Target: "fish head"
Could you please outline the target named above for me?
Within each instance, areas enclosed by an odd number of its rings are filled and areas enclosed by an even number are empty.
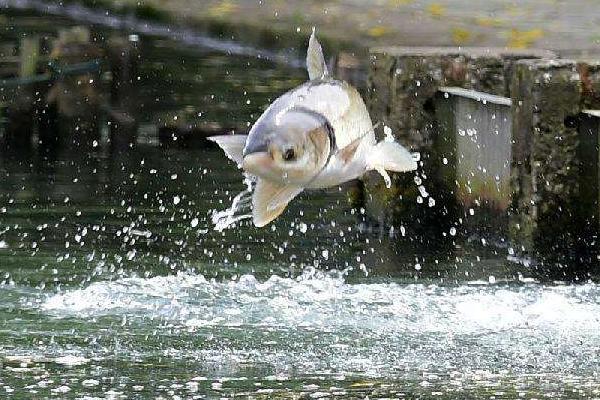
[[[296,109],[292,108],[266,120],[258,121],[251,130],[244,150],[242,167],[248,173],[277,183],[301,185],[311,181],[323,168],[327,162],[331,150],[332,140],[332,129],[327,119],[318,113],[307,109]]]

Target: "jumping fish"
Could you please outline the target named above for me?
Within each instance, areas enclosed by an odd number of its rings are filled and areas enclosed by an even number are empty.
[[[256,183],[252,197],[252,215],[254,226],[261,227],[267,225],[281,214],[289,202],[305,189],[312,189],[332,187],[359,177],[369,170],[380,172],[389,188],[390,179],[386,171],[404,172],[416,169],[417,165],[409,151],[394,141],[376,141],[373,125],[363,100],[355,88],[343,81],[334,79],[329,73],[320,44],[313,29],[309,42],[306,61],[309,81],[277,98],[256,121],[247,135],[227,135],[211,137],[224,151],[227,156],[246,172],[256,177]]]

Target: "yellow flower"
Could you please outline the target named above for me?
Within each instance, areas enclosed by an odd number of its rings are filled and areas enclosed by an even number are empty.
[[[396,7],[401,7],[399,6],[407,5],[413,2],[415,0],[388,0],[388,4],[391,6]]]
[[[525,31],[521,31],[517,29],[513,29],[511,30],[508,42],[508,47],[517,48],[527,48],[531,46],[534,42],[543,37],[544,33],[542,29],[537,28],[531,30]]]
[[[208,14],[213,17],[223,17],[228,15],[237,10],[238,6],[230,1],[229,0],[225,0],[213,5],[208,9]]]
[[[367,32],[368,35],[372,37],[380,37],[388,33],[389,29],[384,26],[379,25],[369,29]]]
[[[466,43],[471,37],[471,32],[466,29],[458,27],[454,27],[453,29],[452,27],[452,38],[454,43],[458,45],[461,45]]]
[[[427,8],[427,10],[431,16],[438,18],[446,14],[446,9],[442,4],[436,3],[431,3]]]
[[[497,18],[485,17],[477,17],[476,20],[477,25],[484,27],[499,27],[503,25],[504,23],[501,19]]]

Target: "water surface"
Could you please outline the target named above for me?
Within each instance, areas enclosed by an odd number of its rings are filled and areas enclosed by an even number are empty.
[[[103,144],[90,153],[63,150],[50,156],[37,152],[0,154],[0,391],[2,397],[111,398],[208,398],[227,397],[284,398],[434,398],[591,398],[600,396],[600,288],[595,284],[570,285],[536,282],[526,266],[507,262],[511,249],[474,238],[463,238],[454,231],[430,233],[416,223],[384,230],[348,204],[346,187],[303,193],[273,225],[258,230],[245,221],[223,232],[213,230],[212,213],[227,208],[233,197],[245,187],[240,173],[217,149],[166,149],[155,146],[156,113],[185,110],[203,114],[207,121],[242,125],[252,122],[268,102],[304,79],[304,71],[263,60],[184,45],[168,39],[143,36],[140,117],[146,133],[136,149],[114,154]],[[14,13],[9,19],[8,37],[27,30],[52,33],[57,25],[75,24],[66,19]],[[100,34],[115,33],[97,27]],[[426,201],[418,207],[433,207]]]

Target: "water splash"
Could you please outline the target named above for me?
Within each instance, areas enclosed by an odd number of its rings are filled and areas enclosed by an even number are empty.
[[[311,267],[298,276],[286,277],[275,275],[263,278],[248,274],[219,280],[190,272],[146,278],[135,277],[95,282],[83,288],[60,289],[56,292],[28,293],[19,305],[60,325],[78,321],[75,333],[88,338],[89,329],[79,331],[82,319],[103,331],[106,326],[112,338],[97,336],[98,343],[123,357],[134,359],[159,356],[171,360],[185,359],[220,385],[223,378],[248,379],[246,388],[252,389],[257,382],[243,375],[247,365],[258,365],[293,381],[300,370],[317,377],[339,376],[338,386],[355,390],[357,383],[377,379],[405,386],[411,385],[423,392],[457,393],[490,390],[497,395],[498,391],[535,390],[543,392],[568,391],[568,387],[586,387],[597,393],[597,344],[600,339],[600,286],[595,284],[573,285],[549,285],[517,282],[505,283],[473,282],[457,285],[352,282],[345,271],[320,271]],[[7,355],[42,356],[56,363],[88,365],[107,355],[76,347],[67,348],[53,345],[40,351],[12,351]],[[173,346],[167,345],[160,338],[172,331],[182,340]],[[269,387],[269,378],[255,378],[265,387]],[[135,346],[121,346],[136,337]],[[331,382],[317,387],[328,392]],[[112,335],[121,338],[113,348]],[[64,330],[70,339],[74,332]]]
[[[220,232],[234,225],[241,220],[252,218],[252,214],[250,213],[251,205],[251,197],[253,189],[253,177],[247,174],[244,174],[244,183],[247,188],[235,196],[230,207],[221,211],[214,211],[212,215],[212,221],[214,225],[214,230],[215,230]]]
[[[36,307],[57,317],[89,317],[103,315],[156,316],[188,327],[211,326],[269,326],[290,329],[301,327],[330,332],[354,329],[369,335],[393,337],[398,334],[432,335],[501,336],[510,331],[514,340],[552,337],[564,344],[582,339],[593,340],[600,338],[600,304],[597,297],[600,292],[600,286],[592,284],[577,286],[546,286],[534,283],[494,284],[479,281],[457,286],[386,283],[367,284],[347,282],[346,271],[333,270],[326,272],[308,268],[298,277],[282,277],[275,274],[264,280],[249,274],[221,281],[190,273],[144,278],[124,278],[110,282],[96,282],[83,289],[68,290],[42,298]],[[494,346],[504,347],[504,337],[497,337]]]

